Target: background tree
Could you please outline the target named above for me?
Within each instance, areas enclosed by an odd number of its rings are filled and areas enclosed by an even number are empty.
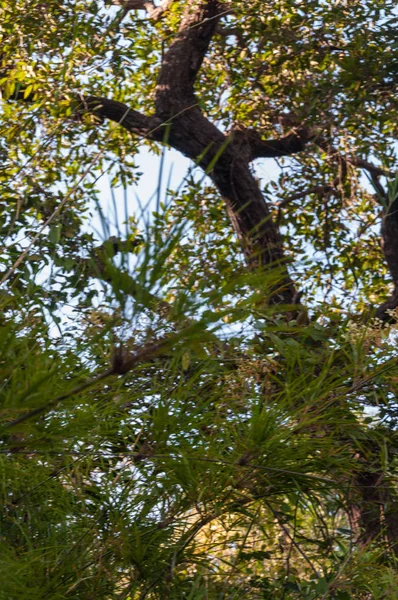
[[[395,567],[398,520],[395,483],[396,367],[393,330],[379,326],[396,320],[398,273],[396,201],[398,197],[395,156],[397,61],[394,4],[383,2],[244,2],[200,1],[126,2],[117,8],[97,2],[32,2],[2,3],[1,109],[2,311],[2,465],[4,598],[238,598],[379,598],[398,595]],[[179,189],[162,198],[161,173],[155,210],[132,213],[128,187],[140,178],[133,159],[142,142],[155,152],[168,145],[190,158],[193,166]],[[99,186],[104,172],[125,189],[125,207],[114,237],[100,207]],[[257,178],[254,162],[262,157],[277,160],[280,178],[267,185]],[[99,242],[88,227],[89,211],[97,204],[107,238]]]

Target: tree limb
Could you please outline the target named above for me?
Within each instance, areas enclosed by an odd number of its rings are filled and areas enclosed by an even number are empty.
[[[341,153],[330,144],[328,140],[321,136],[314,137],[314,139],[317,146],[332,157],[338,157],[342,161],[361,169],[367,170],[371,175],[379,177],[380,176],[390,177],[394,174],[390,170],[382,168],[372,164],[372,163],[355,155],[345,154]]]
[[[383,252],[392,280],[394,288],[392,294],[376,309],[375,316],[383,322],[396,322],[398,319],[398,315],[394,316],[398,305],[398,247],[397,243],[398,237],[398,199],[391,202],[386,191],[380,181],[380,177],[391,177],[395,175],[390,170],[379,167],[368,161],[357,156],[348,154],[344,155],[330,146],[329,142],[323,138],[318,138],[316,142],[318,146],[332,157],[337,157],[345,163],[367,171],[376,192],[375,196],[384,209],[381,230],[381,243]]]
[[[251,160],[259,158],[275,158],[294,154],[303,151],[306,146],[314,137],[314,132],[306,128],[302,128],[293,131],[286,135],[278,139],[263,140],[256,130],[245,130],[251,153]]]
[[[372,164],[365,160],[361,158],[354,156],[345,156],[344,159],[352,165],[357,167],[368,171],[371,175],[378,176],[382,176],[389,177],[393,174],[387,169],[385,169]]]
[[[163,0],[157,8],[152,1],[140,0],[114,0],[114,4],[122,7],[123,11],[120,19],[120,23],[124,19],[127,14],[132,10],[145,10],[147,13],[150,19],[155,21],[160,19],[170,6],[175,0]]]
[[[77,108],[77,113],[83,113],[88,112],[103,119],[108,119],[117,123],[130,132],[139,136],[150,140],[163,142],[164,136],[164,125],[161,119],[154,116],[147,116],[129,107],[125,104],[105,97],[89,96],[81,96],[79,98],[79,104]]]
[[[387,206],[382,221],[381,231],[382,241],[382,248],[392,280],[394,288],[393,292],[389,298],[376,310],[376,317],[380,319],[384,322],[396,322],[398,319],[398,315],[394,316],[393,314],[396,310],[398,306],[398,215],[398,198]]]
[[[170,46],[163,60],[156,87],[155,98],[156,113],[159,118],[169,119],[192,105],[197,105],[193,90],[194,83],[220,19],[223,13],[221,1],[216,0],[189,0],[176,38]]]

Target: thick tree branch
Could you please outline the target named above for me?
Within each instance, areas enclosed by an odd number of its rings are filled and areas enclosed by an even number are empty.
[[[117,123],[130,132],[139,136],[150,140],[163,142],[164,137],[164,128],[162,120],[154,116],[148,116],[132,109],[123,103],[103,97],[91,96],[80,96],[77,111],[79,113],[89,112],[103,119],[108,119]]]
[[[294,154],[303,151],[310,140],[314,138],[314,133],[306,127],[292,132],[278,139],[263,140],[257,131],[251,130],[245,130],[245,134],[250,147],[252,160],[259,158],[275,158]]]
[[[384,542],[389,550],[396,556],[398,552],[398,501],[396,487],[386,473],[380,463],[378,447],[368,443],[371,446],[365,456],[358,456],[358,462],[361,468],[354,476],[354,486],[352,503],[349,509],[354,522],[357,521],[361,531],[359,540],[362,545],[366,546],[373,541]],[[374,463],[369,466],[369,457],[373,457]],[[366,442],[363,443],[366,449]]]
[[[75,107],[73,117],[78,118],[85,114],[90,113],[98,118],[99,123],[106,119],[111,120],[122,126],[131,133],[150,140],[163,142],[164,138],[164,122],[155,116],[147,116],[131,108],[124,103],[107,98],[93,95],[75,94]],[[37,99],[37,90],[26,96],[23,87],[9,100],[16,101],[20,101],[29,104]]]
[[[285,274],[281,276],[281,284],[270,297],[270,303],[293,304],[296,293],[287,272],[281,236],[278,228],[272,220],[270,212],[257,183],[250,170],[251,151],[245,136],[238,135],[224,136],[202,113],[197,104],[167,120],[154,116],[147,116],[129,107],[123,103],[104,97],[78,95],[75,114],[91,113],[101,119],[110,119],[135,135],[154,141],[168,144],[198,164],[212,179],[225,201],[234,228],[240,240],[249,265],[254,268],[278,265]],[[30,98],[21,98],[24,102],[29,102]]]
[[[196,104],[193,88],[196,78],[222,13],[223,3],[217,0],[189,0],[176,38],[170,46],[162,64],[157,84],[155,101],[156,113],[160,118],[169,119],[191,106]]]
[[[271,302],[292,304],[295,294],[294,287],[287,273],[280,232],[273,222],[268,208],[258,186],[249,169],[252,153],[248,140],[239,135],[225,136],[201,113],[194,92],[194,83],[220,18],[226,5],[215,0],[189,0],[177,38],[171,45],[163,60],[155,93],[156,114],[161,119],[169,121],[168,143],[196,162],[212,179],[225,201],[234,228],[242,243],[249,265],[253,268],[279,264],[285,273],[281,287],[271,295]],[[272,151],[280,155],[282,148],[297,146],[297,139],[290,138],[281,144],[276,144]]]

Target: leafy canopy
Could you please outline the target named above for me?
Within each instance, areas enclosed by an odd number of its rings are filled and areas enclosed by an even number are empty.
[[[1,449],[1,599],[235,599],[393,598],[397,596],[396,403],[397,368],[394,331],[364,318],[364,311],[383,302],[397,283],[391,235],[397,188],[395,151],[397,60],[394,3],[377,1],[163,2],[155,8],[134,1],[126,8],[99,2],[0,1],[2,48],[0,57],[1,255]],[[141,205],[136,155],[143,144],[160,157],[157,195],[146,208]],[[175,147],[194,161],[179,189],[164,190],[162,145]],[[258,224],[262,238],[250,230],[255,208],[235,186],[240,180],[256,187],[253,174],[268,169],[272,158],[274,180],[259,179],[258,193],[267,210]],[[276,291],[289,289],[286,272],[298,291],[289,307],[274,303]],[[190,106],[176,109],[192,78],[196,115],[190,122]],[[223,142],[211,157],[210,124],[217,125]],[[105,216],[103,189],[110,181],[113,218]],[[272,257],[276,247],[278,262],[252,261],[255,253]],[[103,239],[94,231],[93,218],[102,223]],[[156,87],[170,65],[172,77]],[[302,291],[305,306],[296,303]]]

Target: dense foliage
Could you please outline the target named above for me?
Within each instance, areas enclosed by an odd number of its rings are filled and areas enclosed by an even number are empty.
[[[398,57],[394,3],[375,0],[181,1],[109,3],[4,0],[0,2],[0,87],[1,277],[0,300],[0,495],[0,600],[77,598],[82,600],[207,599],[398,599],[397,372],[395,319],[398,300],[398,183],[396,158]],[[143,144],[153,152],[158,194],[145,206],[136,157]],[[168,145],[189,157],[193,165],[177,189],[167,182],[163,151]]]

